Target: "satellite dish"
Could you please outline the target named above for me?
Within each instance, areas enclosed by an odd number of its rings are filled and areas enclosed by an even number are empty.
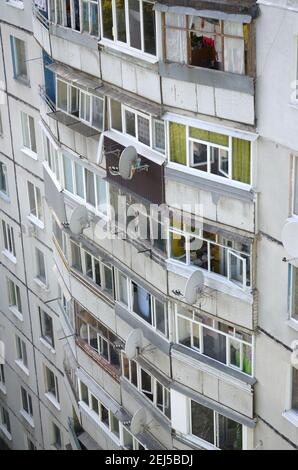
[[[141,330],[140,329],[136,329],[132,331],[131,331],[127,338],[125,346],[125,353],[129,360],[135,359],[139,352],[142,348],[143,342],[143,335]]]
[[[73,234],[78,235],[82,233],[83,229],[87,227],[88,225],[89,220],[88,216],[88,212],[85,206],[77,206],[72,213],[69,224],[70,229]]]
[[[134,414],[131,421],[130,425],[130,429],[133,435],[137,435],[143,432],[145,427],[146,427],[147,421],[147,416],[146,412],[144,408],[139,408]]]
[[[202,272],[198,270],[195,270],[191,275],[188,280],[186,284],[184,297],[187,302],[192,305],[197,301],[198,294],[201,293],[204,287],[204,276]]]
[[[298,259],[298,221],[291,221],[287,223],[286,224],[282,231],[282,242],[285,249],[287,251],[291,258]]]
[[[134,173],[133,171],[137,164],[138,158],[137,152],[134,146],[128,146],[128,147],[124,149],[120,156],[119,163],[119,173],[122,178],[126,180],[128,180],[132,179]]]
[[[120,156],[119,161],[119,167],[110,167],[109,169],[110,173],[114,176],[120,176],[126,180],[130,180],[134,177],[135,172],[148,171],[149,167],[150,166],[146,164],[142,165],[141,163],[141,159],[138,155],[136,150],[134,146],[129,146],[123,150]]]

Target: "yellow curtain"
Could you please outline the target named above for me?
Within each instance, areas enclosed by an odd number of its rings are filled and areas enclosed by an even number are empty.
[[[236,138],[233,138],[232,150],[233,170],[233,179],[247,184],[251,184],[251,145],[249,141],[244,140]]]
[[[186,127],[183,125],[170,122],[170,145],[171,161],[184,165],[186,165]]]
[[[229,137],[225,135],[209,131],[190,127],[190,137],[207,142],[215,144],[224,146],[228,146],[229,144]]]

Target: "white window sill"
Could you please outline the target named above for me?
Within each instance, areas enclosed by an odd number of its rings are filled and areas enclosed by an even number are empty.
[[[36,161],[38,160],[38,156],[37,153],[36,153],[29,149],[25,147],[24,147],[20,149],[22,153],[23,153],[31,158]]]
[[[44,229],[44,223],[38,219],[32,214],[29,214],[27,217],[28,220],[33,224],[42,230]]]
[[[99,41],[99,45],[102,46],[112,49],[118,52],[126,54],[138,59],[143,60],[151,64],[155,64],[158,62],[158,58],[149,54],[143,52],[118,43],[116,43],[107,39],[104,38]]]
[[[81,409],[95,422],[97,426],[101,428],[106,434],[108,434],[111,439],[119,446],[120,446],[120,442],[117,438],[117,437],[113,435],[110,431],[108,427],[103,424],[99,421],[99,416],[88,407],[83,401],[79,401],[78,403],[80,408]]]
[[[10,197],[5,193],[1,191],[0,192],[0,198],[4,200],[5,202],[10,203]]]
[[[236,298],[246,301],[251,304],[253,303],[253,297],[250,289],[244,290],[224,277],[201,269],[193,265],[187,265],[178,261],[169,258],[166,261],[167,266],[167,270],[183,277],[188,278],[195,271],[200,270],[204,276],[205,284],[208,287],[229,295]]]
[[[120,144],[126,147],[133,145],[136,149],[138,154],[147,158],[157,164],[161,165],[165,163],[166,159],[165,155],[160,153],[149,147],[120,132],[113,130],[108,130],[110,131],[105,131],[104,135],[109,138],[116,141]]]
[[[6,249],[2,251],[2,254],[10,261],[14,264],[18,263],[17,262],[17,260],[15,256],[7,250]]]
[[[6,2],[6,5],[22,10],[24,10],[24,5],[23,1],[14,0],[10,0]]]
[[[296,331],[298,331],[298,321],[294,320],[296,319],[290,318],[287,322],[286,321],[287,325]]]
[[[9,309],[12,313],[18,320],[22,322],[24,321],[22,313],[18,311],[16,307],[14,306],[9,306]]]
[[[44,160],[43,165],[44,167],[48,173],[51,177],[58,191],[61,192],[63,191],[63,189],[60,184],[56,177],[55,173],[51,170],[47,162],[45,161]]]
[[[12,436],[8,431],[5,426],[1,425],[0,426],[0,430],[9,441],[12,441]]]
[[[183,435],[183,438],[191,443],[201,447],[202,448],[208,450],[219,450],[217,447],[198,437],[191,434],[187,434],[189,435]]]
[[[18,360],[15,360],[16,365],[28,376],[29,376],[29,371],[28,369],[21,360],[17,359]]]
[[[41,344],[47,348],[52,354],[55,354],[56,352],[54,348],[42,337],[38,338],[40,339]]]
[[[235,180],[226,178],[219,176],[207,173],[188,166],[173,162],[168,162],[167,168],[183,172],[192,176],[205,179],[209,181],[213,181],[223,185],[243,190],[248,192],[248,193],[252,190],[252,186],[248,184],[242,183]]]
[[[1,384],[0,385],[0,392],[5,395],[7,395],[7,393],[5,385]]]
[[[19,411],[22,416],[34,430],[35,427],[34,422],[32,417],[23,409]]]
[[[49,292],[48,285],[46,284],[37,277],[36,277],[33,279],[36,284],[41,288],[47,292]]]
[[[298,428],[298,410],[291,409],[291,410],[286,411],[281,415],[286,419],[297,428]]]
[[[49,401],[53,404],[58,411],[61,411],[61,407],[59,403],[56,398],[52,393],[46,392],[45,395]]]

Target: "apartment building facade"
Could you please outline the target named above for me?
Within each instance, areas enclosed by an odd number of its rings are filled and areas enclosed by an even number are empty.
[[[288,219],[295,220],[297,139],[295,134],[298,36],[296,2],[134,0],[1,0],[1,61],[0,192],[1,256],[0,339],[5,358],[0,367],[0,433],[5,445],[13,449],[249,450],[254,449],[298,449],[298,377],[293,356],[297,336],[296,267],[282,246],[282,230]]]

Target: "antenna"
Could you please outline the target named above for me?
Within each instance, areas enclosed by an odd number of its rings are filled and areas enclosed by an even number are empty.
[[[137,435],[143,432],[147,425],[148,425],[148,421],[147,414],[144,408],[139,408],[134,414],[131,420],[130,427],[132,434]]]
[[[136,172],[148,171],[150,165],[141,165],[141,159],[138,155],[136,150],[134,146],[129,146],[124,149],[120,156],[119,161],[119,167],[109,167],[109,171],[111,175],[116,176],[120,176],[126,180],[131,180]]]
[[[182,293],[180,290],[172,290],[173,294],[177,296],[184,296],[184,297],[187,303],[191,304],[192,305],[196,303],[198,296],[202,294],[204,286],[204,277],[203,273],[199,270],[195,270],[191,275],[187,281],[184,295]]]
[[[291,259],[288,261],[294,261],[294,263],[293,264],[298,266],[298,221],[289,221],[291,222],[287,222],[282,231],[282,242],[285,249],[289,255]]]
[[[85,206],[77,206],[72,213],[69,224],[70,229],[73,234],[77,235],[81,234],[84,229],[88,226],[89,221],[88,212]]]
[[[143,334],[141,330],[140,329],[136,329],[132,331],[131,331],[127,338],[124,351],[129,360],[135,359],[140,352],[143,346]]]

